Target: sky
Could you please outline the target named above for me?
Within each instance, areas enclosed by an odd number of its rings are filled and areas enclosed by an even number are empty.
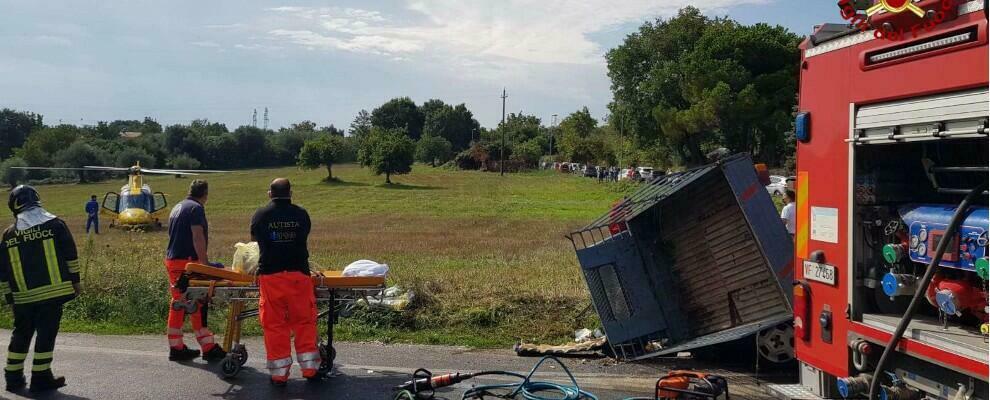
[[[103,120],[153,118],[166,125],[202,118],[225,123],[230,129],[251,123],[254,110],[262,127],[265,106],[269,109],[270,127],[276,128],[304,120],[346,128],[361,108],[369,111],[391,98],[408,95],[419,104],[434,97],[453,104],[466,103],[483,126],[496,126],[501,117],[501,91],[507,89],[506,111],[533,114],[549,123],[553,113],[562,117],[586,105],[597,119],[605,116],[611,96],[604,55],[647,20],[672,16],[683,6],[694,5],[710,16],[728,16],[746,24],[761,22],[783,26],[800,35],[807,35],[815,24],[839,20],[835,0],[415,0],[292,2],[245,0],[186,1],[113,0],[97,2],[0,0],[0,107],[44,114],[46,123],[94,124]]]

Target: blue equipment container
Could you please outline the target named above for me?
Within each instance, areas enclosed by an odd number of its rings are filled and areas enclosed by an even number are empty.
[[[740,154],[723,159],[717,163],[657,178],[647,183],[600,218],[570,236],[596,308],[614,354],[625,360],[668,354],[742,338],[791,320],[790,288],[793,280],[793,244],[765,187],[759,182],[749,155]]]

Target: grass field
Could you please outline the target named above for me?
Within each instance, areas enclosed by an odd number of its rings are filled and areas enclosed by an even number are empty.
[[[336,270],[362,257],[391,265],[389,283],[412,288],[417,297],[411,310],[401,313],[379,312],[361,313],[343,321],[336,332],[343,339],[472,345],[478,347],[504,346],[519,340],[553,342],[565,340],[574,329],[596,325],[594,311],[583,312],[590,303],[571,245],[564,235],[603,213],[627,186],[597,183],[593,180],[547,172],[511,174],[501,178],[496,174],[438,169],[417,165],[412,174],[393,178],[399,184],[385,187],[383,180],[352,164],[333,168],[341,183],[324,183],[325,170],[304,171],[293,168],[244,171],[208,176],[211,188],[207,211],[210,222],[210,257],[229,263],[235,242],[248,240],[248,223],[255,209],[266,202],[267,183],[274,177],[283,176],[292,179],[295,201],[309,210],[314,226],[309,244],[313,262]],[[168,305],[167,281],[161,261],[167,239],[165,232],[143,233],[104,229],[103,236],[85,236],[83,206],[89,195],[120,190],[122,179],[96,184],[49,185],[39,187],[46,208],[65,219],[73,228],[83,263],[86,293],[67,307],[62,329],[98,333],[162,333]],[[154,190],[168,193],[170,204],[182,198],[191,178],[155,177],[147,179]],[[224,309],[221,305],[211,313],[211,326],[219,332]],[[0,325],[10,326],[9,308],[0,313]],[[247,332],[258,332],[255,322],[251,322]]]

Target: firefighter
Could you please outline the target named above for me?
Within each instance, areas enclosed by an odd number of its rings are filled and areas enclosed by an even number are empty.
[[[56,336],[58,332],[64,304],[79,295],[81,290],[77,251],[72,235],[64,222],[42,208],[39,193],[32,186],[20,185],[10,192],[8,206],[17,220],[3,232],[0,254],[0,292],[13,309],[14,325],[9,345],[5,371],[6,389],[13,392],[23,389],[27,384],[24,375],[26,360],[33,335],[35,339],[32,361],[30,392],[37,392],[56,389],[65,386],[65,377],[54,377],[51,367]]]
[[[314,286],[311,279],[308,258],[307,240],[311,227],[309,215],[302,207],[292,204],[290,181],[280,178],[272,181],[268,194],[271,202],[257,211],[252,220],[250,229],[253,240],[258,242],[260,250],[258,277],[260,292],[260,323],[263,329],[265,346],[267,354],[267,366],[271,373],[271,383],[277,386],[284,386],[287,382],[292,362],[290,338],[294,336],[297,358],[304,377],[312,381],[320,380],[318,373],[321,360],[317,345],[317,313]]]
[[[166,257],[164,262],[170,280],[172,300],[167,323],[167,335],[170,347],[169,361],[187,361],[200,356],[200,351],[189,349],[183,342],[183,328],[185,316],[189,315],[193,329],[202,352],[202,359],[209,361],[217,361],[226,357],[226,352],[217,345],[213,334],[207,326],[207,303],[200,302],[189,305],[195,310],[189,313],[182,300],[182,293],[173,286],[183,273],[187,263],[195,262],[222,268],[222,264],[210,263],[208,256],[208,226],[204,207],[208,199],[208,183],[204,180],[195,180],[191,183],[187,198],[174,206],[170,213],[169,222],[169,240]]]

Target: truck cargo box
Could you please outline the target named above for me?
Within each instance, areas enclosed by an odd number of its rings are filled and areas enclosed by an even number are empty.
[[[788,322],[793,317],[789,297],[793,277],[792,262],[793,244],[766,189],[759,181],[749,155],[741,154],[726,158],[718,163],[660,177],[646,183],[594,222],[570,235],[583,273],[613,352],[620,359],[631,360],[672,353],[738,339]],[[775,345],[788,351],[793,348],[792,336]]]

